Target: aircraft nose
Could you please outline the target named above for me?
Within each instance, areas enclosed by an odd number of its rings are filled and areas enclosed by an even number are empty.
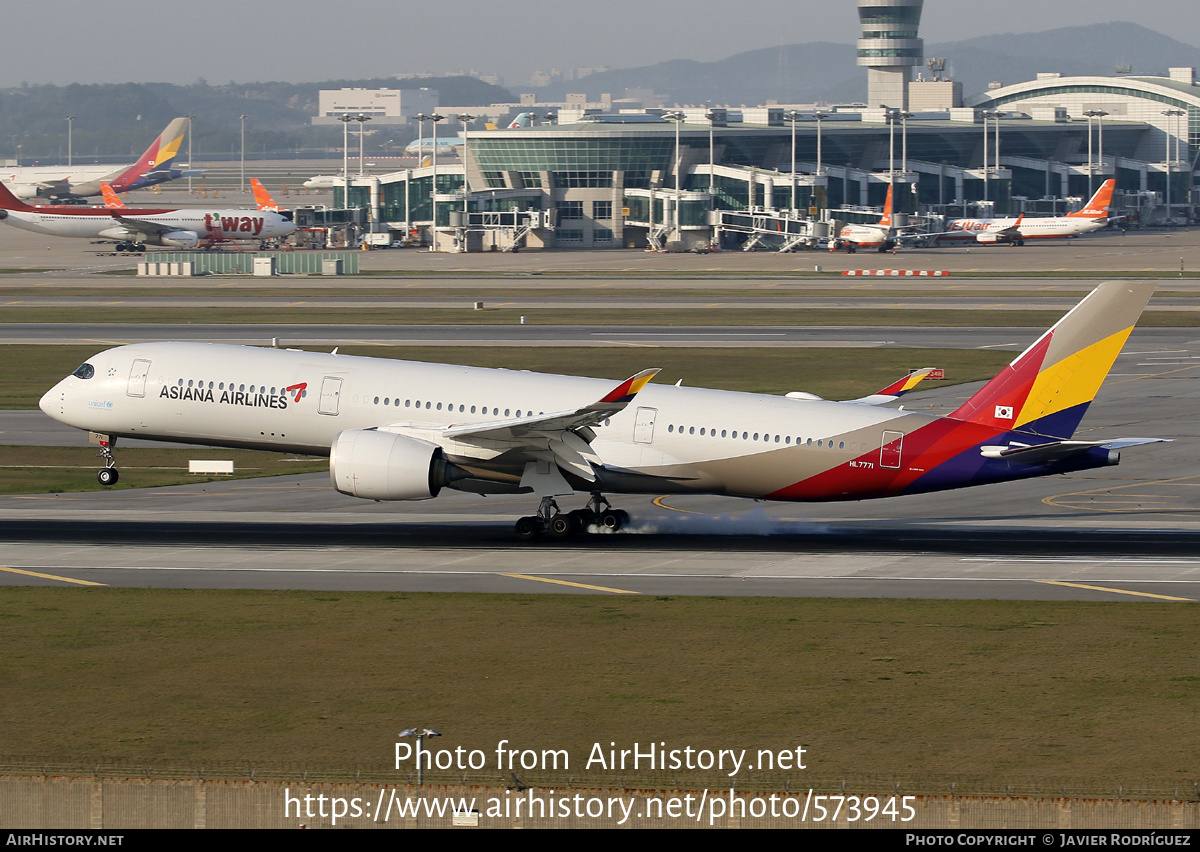
[[[39,408],[48,416],[55,417],[55,413],[61,413],[61,404],[60,406],[61,394],[60,387],[56,384],[53,388],[46,392],[41,398],[39,402]]]

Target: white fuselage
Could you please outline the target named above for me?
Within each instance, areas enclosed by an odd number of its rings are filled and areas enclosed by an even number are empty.
[[[105,209],[49,207],[30,210],[7,210],[2,213],[4,221],[15,227],[36,233],[61,237],[88,238],[134,238],[163,232],[180,231],[195,233],[201,239],[217,238],[234,239],[266,239],[286,236],[294,231],[295,225],[291,220],[275,212],[239,209],[229,210],[179,209],[175,210]]]
[[[44,185],[61,186],[74,195],[84,196],[100,194],[100,182],[111,182],[130,168],[129,164],[118,166],[66,166],[44,167],[12,167],[0,173],[0,182],[15,188],[40,186]],[[20,193],[27,196],[35,193]]]
[[[873,247],[883,244],[892,237],[893,230],[890,226],[876,225],[847,225],[840,231],[839,238],[844,242],[851,242],[864,247]]]
[[[938,235],[939,240],[979,239],[980,234],[998,233],[1016,228],[1022,239],[1053,238],[1064,238],[1082,235],[1101,229],[1107,224],[1107,218],[1061,217],[1029,218],[1019,219],[1014,217],[998,219],[955,219],[947,222],[945,232]]]
[[[96,373],[90,378],[67,377],[42,397],[41,408],[53,418],[81,429],[117,436],[325,455],[343,431],[379,428],[436,444],[454,461],[480,469],[482,478],[516,472],[548,442],[534,434],[520,447],[482,437],[448,438],[442,432],[455,427],[497,423],[588,406],[613,388],[611,380],[213,344],[157,343],[128,345],[108,350],[88,360]],[[595,427],[590,448],[605,469],[644,478],[648,489],[763,496],[878,449],[898,431],[910,432],[934,418],[882,407],[650,384],[626,408]]]

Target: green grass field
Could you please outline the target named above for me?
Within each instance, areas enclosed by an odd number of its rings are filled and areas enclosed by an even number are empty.
[[[271,308],[270,322],[289,323],[415,325],[517,325],[523,315],[533,325],[581,325],[622,326],[628,325],[827,326],[990,327],[1048,328],[1061,318],[1063,311],[1033,310],[986,310],[883,308],[758,309],[720,306],[689,308],[623,309],[495,307],[476,312],[465,299],[462,309],[401,307],[351,308],[310,306]],[[230,324],[262,322],[262,312],[235,307],[181,308],[129,307],[117,304],[85,307],[6,307],[7,321],[15,323],[211,323]],[[1200,325],[1200,307],[1186,310],[1148,311],[1138,323],[1145,327],[1188,327]]]
[[[80,433],[80,447],[2,446],[4,434],[0,433],[0,494],[37,494],[108,490],[195,483],[323,471],[328,469],[328,459],[243,450],[214,449],[198,447],[194,449],[157,449],[118,447],[120,479],[116,486],[100,486],[94,474],[103,466],[96,447],[87,446],[85,434]],[[231,476],[195,476],[188,473],[189,459],[217,459],[234,461],[235,473]]]
[[[210,775],[285,767],[297,772],[387,771],[399,729],[432,725],[445,734],[432,747],[480,749],[491,757],[500,739],[519,749],[567,749],[570,772],[520,772],[526,781],[644,785],[729,783],[716,773],[589,772],[583,767],[592,744],[664,742],[668,748],[806,749],[806,772],[749,774],[738,786],[847,782],[851,789],[881,778],[907,792],[1003,792],[1004,787],[1110,794],[1116,790],[1191,788],[1200,744],[1200,640],[1193,607],[1183,604],[644,597],[28,588],[5,588],[0,596],[0,681],[5,685],[0,720],[9,759],[35,756],[84,765],[103,760]],[[471,777],[508,782],[509,776],[491,769]],[[460,781],[460,773],[434,773],[435,779]]]

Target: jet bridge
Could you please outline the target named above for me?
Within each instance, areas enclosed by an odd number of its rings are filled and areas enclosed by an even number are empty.
[[[449,224],[454,236],[454,251],[463,252],[491,250],[506,252],[515,252],[527,244],[527,238],[535,232],[554,232],[556,224],[556,210],[521,210],[470,212],[465,213],[461,210],[451,210],[449,218]]]
[[[785,253],[800,249],[816,249],[821,241],[829,239],[833,230],[832,222],[798,217],[789,211],[769,208],[755,208],[749,211],[714,211],[714,239],[719,245],[723,232],[748,235],[741,250],[748,251],[758,248],[760,244],[775,247],[776,252]]]

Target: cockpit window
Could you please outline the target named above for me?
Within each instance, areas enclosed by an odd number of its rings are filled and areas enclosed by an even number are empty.
[[[83,379],[89,379],[93,377],[95,372],[93,366],[87,363],[84,363],[73,372],[73,376]]]

